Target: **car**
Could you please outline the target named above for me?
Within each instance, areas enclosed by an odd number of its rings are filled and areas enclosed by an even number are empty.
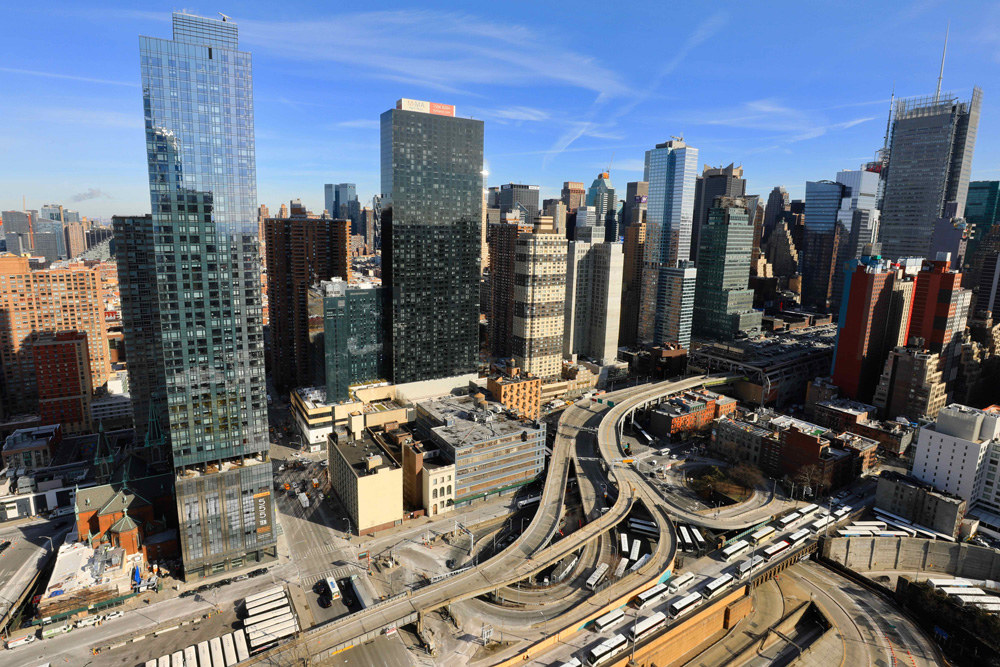
[[[331,606],[332,602],[331,598],[326,595],[322,595],[318,600],[320,607],[324,608],[328,608]]]
[[[284,472],[285,470],[285,466],[284,464],[280,464],[278,468],[278,472]]]
[[[188,590],[183,592],[178,596],[181,598],[185,598],[194,596],[197,592],[196,590]]]
[[[268,567],[264,567],[253,570],[248,573],[248,576],[252,578],[258,576],[268,573]]]
[[[118,610],[107,613],[103,618],[103,621],[106,621],[118,618],[124,617],[124,612],[119,610]]]
[[[212,584],[204,584],[199,586],[196,590],[197,592],[202,593],[206,592],[212,589],[215,586]]]
[[[243,581],[249,579],[249,575],[247,574],[242,574],[232,578],[232,581],[236,582],[237,581]]]

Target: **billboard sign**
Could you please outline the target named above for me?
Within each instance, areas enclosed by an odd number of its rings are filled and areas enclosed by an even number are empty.
[[[396,108],[399,110],[403,110],[454,117],[455,115],[455,106],[445,104],[402,98],[397,101]]]
[[[634,198],[634,202],[637,204],[642,204],[647,203],[648,197],[647,195],[635,195]]]
[[[272,504],[270,491],[254,494],[254,508],[256,519],[257,528],[256,532],[260,534],[272,532]]]

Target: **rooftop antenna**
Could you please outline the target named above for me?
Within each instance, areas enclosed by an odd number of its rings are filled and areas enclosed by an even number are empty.
[[[609,161],[607,169],[605,170],[609,175],[612,163],[613,165],[613,161],[616,151],[613,151],[610,161]]]
[[[228,22],[229,21],[231,17],[221,12],[217,13],[222,17],[222,21],[224,22]]]
[[[940,69],[935,98],[935,102],[939,101],[941,90],[943,75],[943,71],[947,47],[948,38],[950,30],[950,19],[946,29],[946,36],[945,38]]]
[[[895,81],[893,83],[892,90],[890,99],[889,112],[887,120],[887,126],[884,138],[884,143],[883,150],[888,150],[893,110]]]

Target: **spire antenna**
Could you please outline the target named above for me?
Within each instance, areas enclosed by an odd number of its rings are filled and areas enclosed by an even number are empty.
[[[941,63],[935,98],[935,102],[939,101],[941,91],[943,76],[943,72],[947,48],[948,38],[950,30],[950,19],[948,22],[942,55]]]
[[[888,150],[891,131],[891,126],[893,114],[894,94],[895,83],[893,80],[892,91],[890,101],[886,132],[885,132],[883,149],[884,151]]]

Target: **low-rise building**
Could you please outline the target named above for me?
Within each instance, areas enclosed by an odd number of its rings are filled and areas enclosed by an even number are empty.
[[[411,439],[408,443],[402,445],[404,492],[404,501],[408,510],[423,509],[428,516],[434,516],[451,510],[454,506],[455,470],[454,464],[447,460],[439,449],[432,448]]]
[[[2,459],[5,467],[22,468],[41,468],[48,465],[62,439],[62,430],[60,424],[55,424],[26,429],[19,429],[6,438],[2,452]]]
[[[403,469],[380,444],[367,431],[361,439],[348,439],[341,441],[332,437],[328,440],[329,472],[332,489],[348,513],[353,529],[358,535],[374,535],[379,531],[400,524],[403,519]]]
[[[364,429],[375,428],[391,422],[404,423],[411,420],[409,410],[403,405],[396,401],[396,388],[391,385],[377,385],[372,387],[353,388],[350,399],[343,401],[328,401],[325,387],[298,388],[290,393],[290,405],[296,427],[304,442],[309,445],[324,444],[333,433],[335,426],[342,426],[351,432],[356,440]]]
[[[938,491],[934,487],[908,475],[904,475],[891,471],[884,471],[879,478],[876,496],[876,508],[897,515],[923,528],[957,538],[967,509],[967,501],[959,497]]]
[[[93,431],[103,426],[104,430],[115,430],[131,427],[133,419],[133,410],[131,396],[127,394],[110,394],[93,400],[90,404],[93,425]]]
[[[498,366],[495,373],[490,376],[487,381],[487,388],[493,399],[500,403],[509,410],[522,418],[537,419],[540,415],[540,404],[542,383],[540,378],[527,374],[522,374],[519,368],[511,366]]]
[[[788,479],[799,488],[807,488],[815,496],[820,496],[855,479],[856,469],[852,452],[836,445],[828,436],[828,430],[815,424],[785,416],[771,418],[771,427],[776,430],[777,438],[765,441],[761,467],[767,475]]]
[[[709,449],[712,454],[727,461],[743,461],[759,467],[761,463],[761,455],[766,441],[775,437],[771,431],[756,424],[731,418],[733,416],[725,416],[714,420]]]
[[[656,435],[671,436],[682,433],[695,432],[706,429],[714,420],[734,412],[738,403],[735,399],[703,389],[692,391],[686,391],[679,395],[668,398],[652,410],[650,417],[650,431]]]
[[[844,399],[836,399],[816,403],[813,407],[815,423],[835,430],[844,431],[874,440],[885,450],[897,455],[902,454],[911,443],[915,429],[907,423],[897,422],[884,422],[875,418],[878,410],[875,406]]]

